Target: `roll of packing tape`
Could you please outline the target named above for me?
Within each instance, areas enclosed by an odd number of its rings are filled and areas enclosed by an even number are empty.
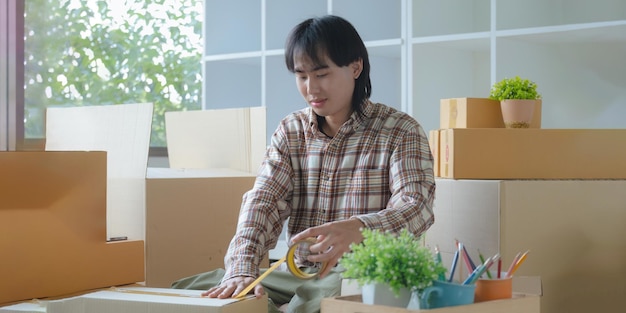
[[[299,278],[304,280],[311,279],[317,276],[321,272],[325,270],[327,266],[327,263],[322,263],[322,267],[317,272],[313,273],[307,273],[302,271],[297,265],[295,259],[295,253],[297,249],[300,245],[305,244],[310,245],[316,243],[316,238],[309,238],[304,240],[297,242],[289,248],[286,257],[287,267],[290,272],[295,276]]]
[[[317,276],[321,272],[325,270],[327,266],[326,262],[322,263],[320,270],[314,273],[306,273],[301,270],[297,265],[295,261],[295,252],[300,245],[305,244],[310,245],[316,243],[316,238],[309,238],[304,240],[297,242],[289,248],[286,256],[277,261],[260,276],[238,294],[233,296],[233,298],[241,298],[245,296],[268,275],[277,268],[284,262],[287,262],[287,267],[290,272],[295,276],[301,279],[311,279]]]

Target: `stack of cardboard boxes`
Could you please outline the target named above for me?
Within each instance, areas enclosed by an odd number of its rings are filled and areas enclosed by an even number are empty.
[[[626,281],[620,279],[626,272],[624,258],[626,229],[617,225],[626,218],[626,162],[626,129],[541,129],[541,102],[537,103],[531,127],[527,129],[504,129],[499,101],[477,98],[441,99],[440,129],[430,131],[429,138],[434,158],[437,190],[434,206],[436,220],[425,236],[426,245],[439,247],[445,264],[449,269],[455,250],[455,238],[465,243],[473,259],[478,260],[477,250],[486,255],[500,253],[507,267],[516,253],[531,250],[527,260],[520,268],[515,278],[527,277],[540,283],[524,293],[525,297],[437,309],[437,312],[530,312],[554,313],[561,312],[618,311],[626,305],[626,298],[615,296],[626,291]],[[405,309],[363,305],[358,294],[323,300],[321,312],[409,312]],[[468,274],[460,266],[455,277]]]
[[[477,258],[477,250],[486,255],[500,254],[505,262],[510,262],[516,253],[530,250],[528,259],[518,271],[519,275],[537,275],[541,277],[543,292],[541,307],[542,313],[604,311],[613,311],[626,305],[626,298],[613,296],[626,290],[626,281],[613,278],[626,273],[626,263],[617,263],[613,260],[623,259],[626,243],[619,239],[626,235],[626,231],[615,223],[626,219],[626,196],[623,191],[626,187],[626,129],[541,129],[541,103],[536,107],[533,123],[529,129],[507,129],[503,127],[498,102],[486,99],[441,99],[441,129],[430,131],[430,140],[436,163],[437,194],[434,206],[436,222],[427,232],[425,241],[428,246],[439,245],[445,263],[449,265],[455,251],[454,240],[459,239],[467,245],[473,258]]]
[[[469,146],[481,141],[475,137],[482,135],[473,131],[484,131],[505,132],[504,126],[498,101],[476,98],[460,98],[458,99],[441,99],[441,130],[430,131],[429,138],[435,162],[435,175],[439,177],[443,176],[442,171],[453,178],[455,172],[448,170],[448,164],[455,165],[454,159],[450,160],[449,153],[454,153],[458,146],[459,141],[466,145],[465,137],[462,141],[454,140],[459,131],[472,131]],[[494,312],[517,312],[540,313],[540,301],[543,290],[540,277],[534,276],[527,277],[516,277],[514,287],[515,294],[512,299],[500,300],[461,306],[434,309],[438,312],[475,312],[479,313]],[[339,297],[322,300],[322,313],[347,312],[412,312],[406,309],[362,304],[360,295],[356,294],[350,295],[343,294]],[[437,202],[446,199],[445,195],[440,193],[438,181],[435,213],[437,217],[435,225],[445,223],[446,218],[437,207]],[[541,103],[538,103],[532,127],[536,130],[541,126]],[[436,240],[441,240],[444,236],[430,236],[426,234],[426,243],[432,245],[437,244],[441,247],[448,246]],[[450,255],[443,251],[445,265],[450,265]],[[456,230],[446,228],[446,234],[450,234]],[[464,159],[459,155],[456,160]],[[459,154],[465,150],[457,150]]]
[[[541,101],[537,102],[530,129],[504,129],[499,102],[494,100],[478,98],[458,98],[456,99],[442,99],[440,105],[440,129],[429,131],[429,138],[435,161],[435,176],[444,178],[463,179],[617,179],[626,177],[626,167],[622,161],[626,158],[625,129],[541,129]]]

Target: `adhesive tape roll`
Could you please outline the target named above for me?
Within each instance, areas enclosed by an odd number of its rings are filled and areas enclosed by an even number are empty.
[[[308,245],[316,243],[316,240],[313,238],[309,238],[304,240],[297,242],[289,248],[286,257],[287,267],[290,272],[295,276],[301,279],[311,279],[315,277],[327,267],[327,263],[322,263],[322,267],[320,268],[318,272],[312,273],[307,273],[302,271],[297,265],[295,259],[295,253],[298,247],[303,244],[308,244]]]
[[[310,279],[315,277],[322,271],[327,267],[327,263],[323,263],[321,268],[318,272],[314,273],[306,273],[300,270],[295,261],[295,252],[298,246],[305,243],[310,245],[316,243],[316,241],[313,237],[308,239],[297,242],[288,249],[287,255],[283,257],[277,261],[267,270],[237,295],[233,295],[233,298],[241,298],[245,296],[257,285],[267,276],[273,271],[279,267],[283,262],[287,262],[287,266],[289,271],[295,276],[301,279]]]

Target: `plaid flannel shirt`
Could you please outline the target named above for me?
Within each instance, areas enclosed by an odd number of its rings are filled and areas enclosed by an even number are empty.
[[[260,259],[276,244],[285,221],[289,216],[288,237],[311,227],[334,221],[357,217],[367,228],[398,232],[405,227],[417,236],[427,230],[434,221],[432,206],[434,198],[435,186],[432,157],[427,137],[418,122],[407,114],[382,104],[366,101],[362,116],[355,112],[332,139],[319,130],[316,114],[309,108],[295,112],[283,119],[273,135],[253,188],[244,195],[236,233],[231,242],[225,260],[226,271],[224,280],[237,276],[258,276]]]

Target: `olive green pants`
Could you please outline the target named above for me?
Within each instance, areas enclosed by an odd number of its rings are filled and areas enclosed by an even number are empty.
[[[282,271],[275,271],[269,274],[261,283],[268,297],[268,313],[274,313],[280,312],[277,308],[289,302],[287,312],[292,313],[315,313],[320,312],[321,300],[326,297],[338,296],[341,288],[341,275],[339,270],[335,268],[327,276],[322,279],[315,278],[308,280],[302,280],[297,278],[288,272]],[[172,284],[172,288],[181,289],[206,290],[219,284],[225,272],[222,268],[213,271],[207,272],[181,279]],[[266,270],[262,269],[261,274]]]

